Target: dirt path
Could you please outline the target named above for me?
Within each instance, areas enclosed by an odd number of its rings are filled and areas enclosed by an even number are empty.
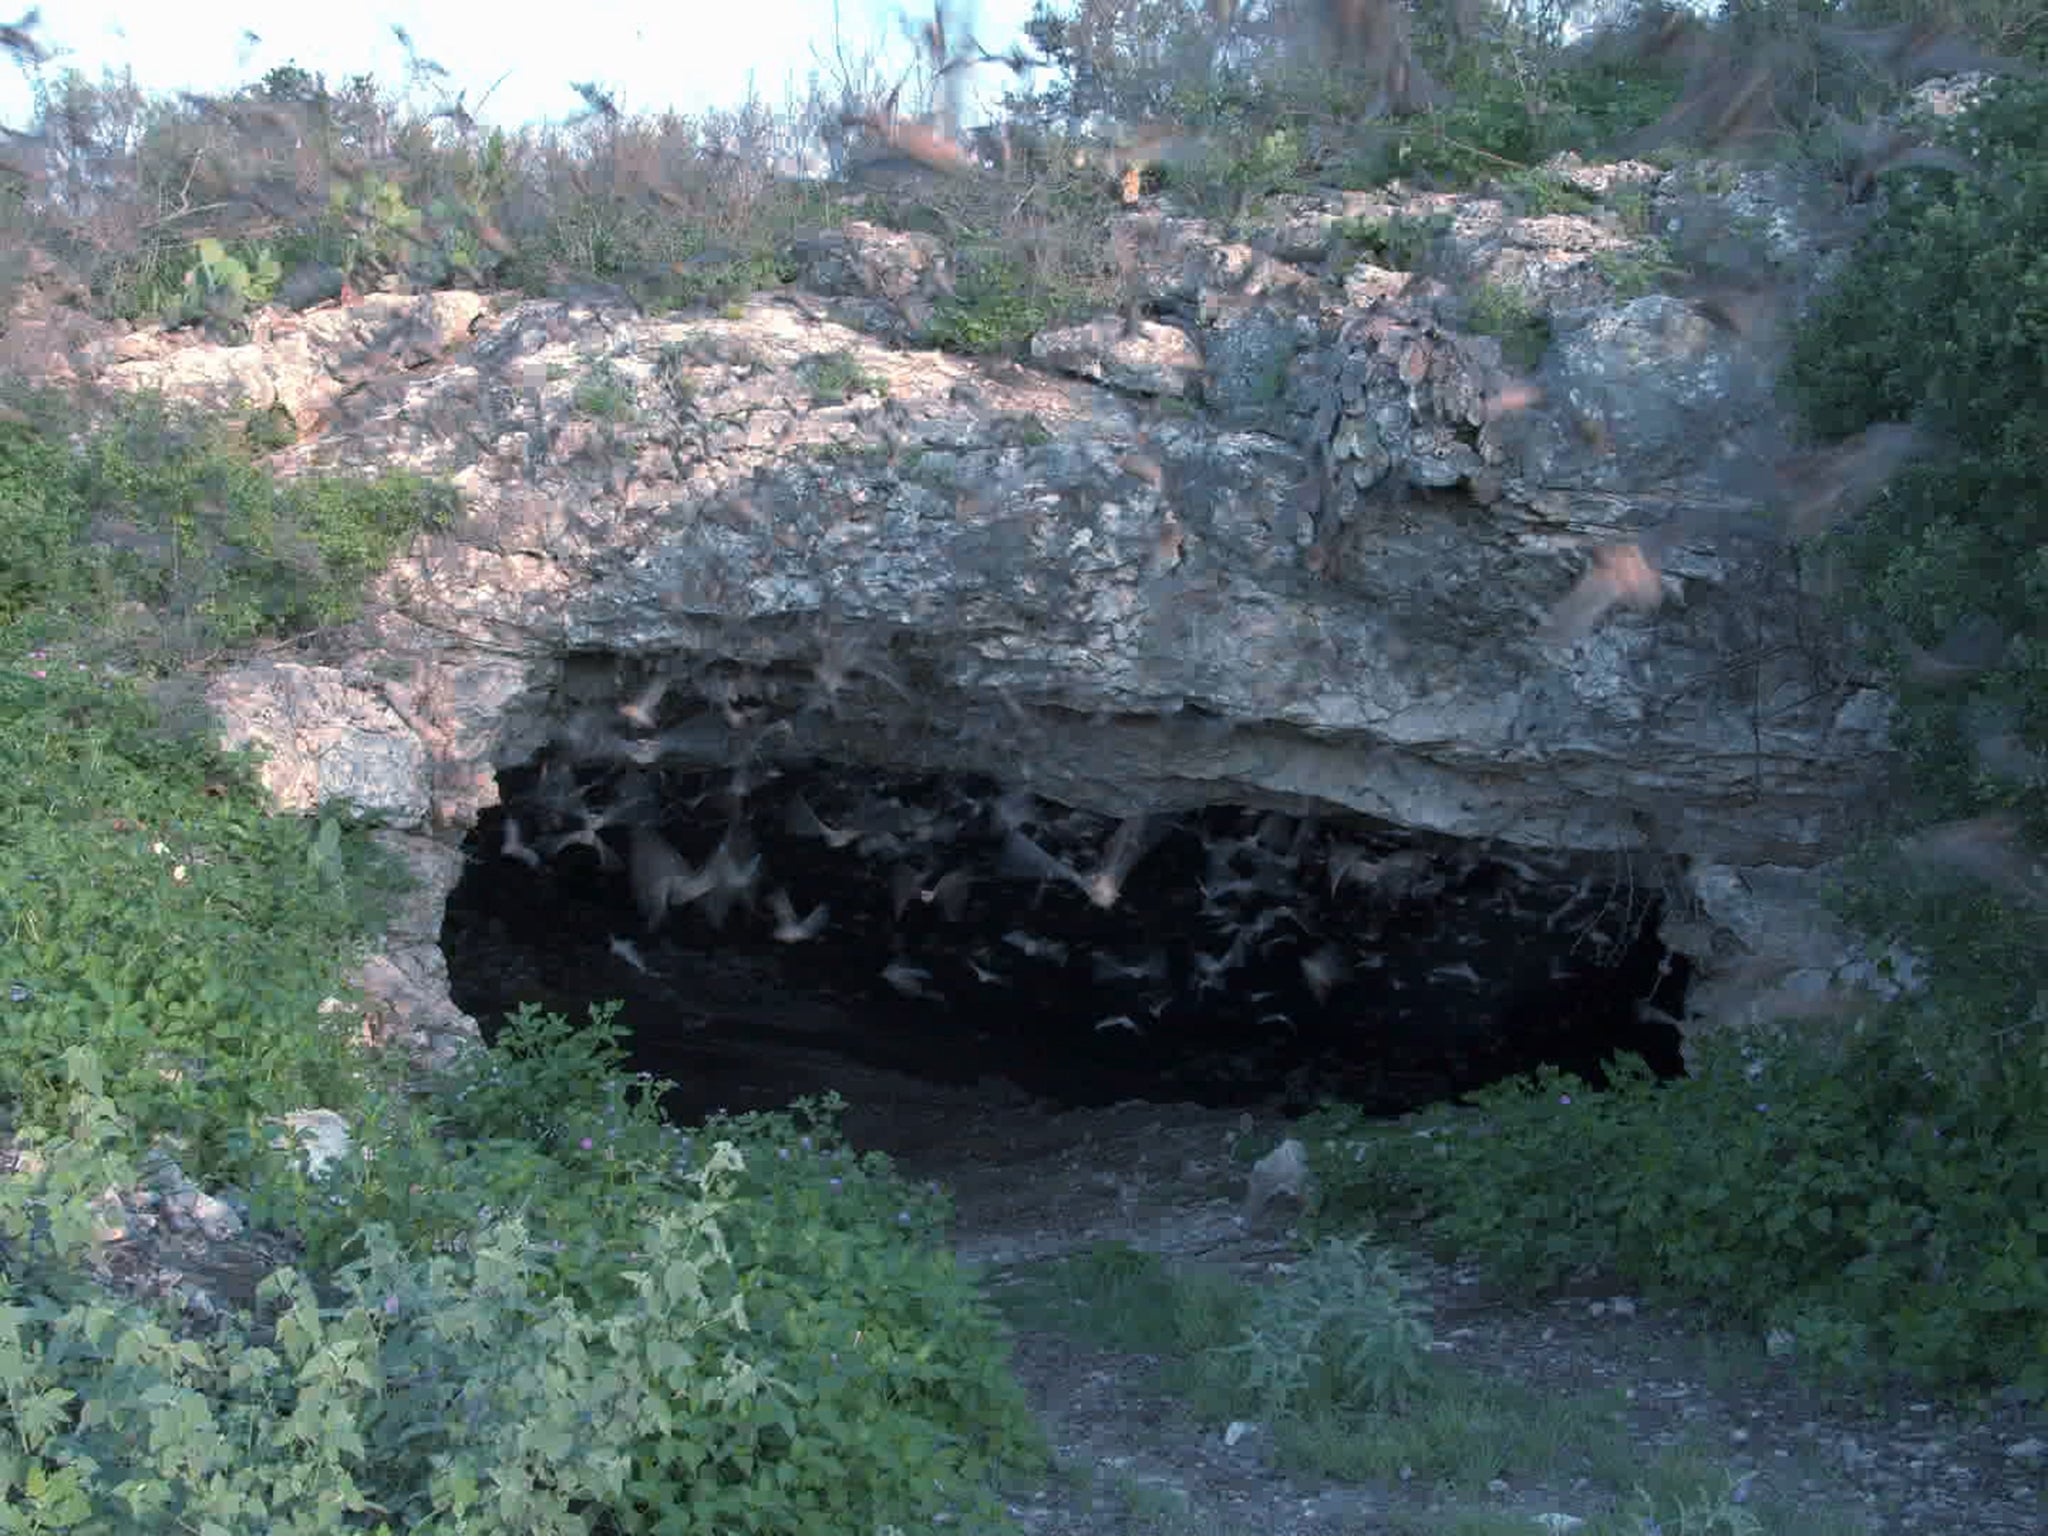
[[[1244,1427],[1235,1439],[1147,1381],[1157,1359],[1107,1350],[1058,1327],[1016,1326],[1016,1369],[1044,1420],[1061,1472],[1046,1489],[1015,1498],[1014,1511],[1035,1536],[1120,1532],[1309,1534],[1571,1529],[1544,1516],[1584,1518],[1589,1534],[1653,1529],[1625,1514],[1635,1470],[1573,1443],[1571,1401],[1607,1403],[1602,1440],[1639,1452],[1645,1470],[1668,1452],[1703,1475],[1700,1501],[1686,1532],[1838,1535],[1919,1532],[1983,1536],[2048,1532],[2048,1425],[2011,1407],[1979,1414],[1930,1400],[1867,1408],[1819,1399],[1744,1344],[1704,1336],[1688,1316],[1596,1290],[1530,1305],[1490,1291],[1472,1271],[1420,1263],[1440,1356],[1483,1379],[1521,1386],[1524,1417],[1559,1414],[1551,1453],[1491,1475],[1477,1462],[1461,1475],[1349,1481],[1280,1467],[1263,1427]],[[846,1090],[857,1106],[846,1124],[856,1144],[890,1151],[906,1174],[942,1181],[957,1201],[956,1248],[998,1298],[1052,1261],[1112,1242],[1264,1284],[1298,1256],[1284,1230],[1250,1231],[1240,1218],[1244,1178],[1238,1143],[1263,1153],[1288,1133],[1285,1121],[1184,1106],[1139,1105],[1055,1114],[985,1087],[943,1090],[880,1075]]]

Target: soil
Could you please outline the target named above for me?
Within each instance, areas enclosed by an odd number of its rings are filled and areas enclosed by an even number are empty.
[[[1845,1401],[1812,1391],[1750,1341],[1718,1339],[1694,1316],[1594,1285],[1536,1301],[1491,1290],[1472,1268],[1409,1256],[1431,1302],[1438,1349],[1471,1367],[1551,1392],[1622,1391],[1631,1443],[1704,1450],[1735,1479],[1749,1478],[1749,1504],[1798,1510],[1797,1522],[1763,1530],[2037,1536],[2048,1527],[2048,1420],[2018,1404],[1980,1408],[1924,1397]],[[1286,1217],[1246,1224],[1243,1149],[1262,1154],[1290,1134],[1287,1121],[1240,1112],[1142,1103],[1057,1112],[996,1085],[946,1089],[875,1071],[848,1075],[841,1060],[838,1087],[855,1104],[845,1123],[855,1145],[889,1152],[906,1175],[939,1180],[956,1201],[955,1251],[998,1289],[1026,1266],[1112,1241],[1267,1284],[1302,1252]],[[1234,1438],[1147,1384],[1156,1360],[1109,1351],[1066,1333],[1014,1325],[1015,1367],[1046,1427],[1062,1475],[1011,1504],[1033,1536],[1174,1531],[1300,1536],[1430,1529],[1429,1516],[1479,1510],[1512,1517],[1499,1529],[1543,1529],[1546,1513],[1592,1518],[1616,1509],[1631,1491],[1570,1479],[1495,1482],[1478,1495],[1392,1479],[1387,1486],[1354,1485],[1282,1469],[1257,1429]]]

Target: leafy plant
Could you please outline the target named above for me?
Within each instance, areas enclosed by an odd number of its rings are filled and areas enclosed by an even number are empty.
[[[1266,1417],[1301,1413],[1311,1401],[1342,1409],[1400,1407],[1420,1389],[1431,1330],[1407,1280],[1384,1251],[1369,1250],[1362,1238],[1323,1240],[1283,1283],[1260,1291],[1239,1342],[1223,1347]]]
[[[649,304],[666,308],[710,307],[735,320],[745,313],[739,301],[755,292],[775,289],[795,279],[795,269],[783,253],[766,243],[744,250],[709,248],[689,252],[669,263],[668,271],[645,288]]]
[[[0,969],[11,989],[1,1002],[0,1068],[27,1117],[51,1115],[64,1102],[66,1052],[83,1044],[97,1052],[109,1091],[143,1133],[174,1132],[189,1141],[195,1169],[228,1166],[230,1132],[257,1117],[319,1102],[344,1107],[360,1099],[359,1060],[340,1022],[326,1023],[319,1002],[342,989],[340,973],[347,946],[385,911],[393,878],[362,829],[333,821],[321,862],[308,859],[307,831],[294,821],[265,818],[262,794],[242,766],[172,739],[132,685],[63,666],[0,670],[0,847]]]
[[[2015,80],[1994,83],[1951,131],[1951,144],[1985,165],[1981,178],[1898,178],[1885,214],[1795,337],[1788,386],[1816,435],[1833,439],[1875,422],[1914,419],[1942,447],[1895,479],[1868,512],[1830,541],[1847,571],[1843,605],[1874,642],[1875,659],[1898,676],[1903,693],[1902,734],[1926,818],[2012,810],[2040,837],[2048,828],[2048,777],[2032,766],[2048,746],[2048,648],[2038,640],[2048,619],[2048,405],[2030,379],[2048,332],[2048,136],[2041,127],[2048,86]],[[1974,662],[1958,671],[1914,664],[1975,634]]]
[[[837,406],[853,395],[864,393],[887,394],[887,380],[862,368],[856,356],[850,350],[817,355],[807,360],[804,367],[812,393],[813,404]]]
[[[1466,322],[1476,333],[1494,336],[1501,341],[1503,356],[1517,369],[1534,369],[1552,339],[1549,318],[1521,291],[1501,284],[1479,283],[1470,294],[1466,306]]]
[[[319,1250],[357,1255],[328,1276],[326,1301],[293,1269],[262,1281],[256,1314],[231,1314],[207,1337],[179,1337],[164,1319],[97,1294],[72,1267],[95,1223],[90,1200],[131,1177],[119,1153],[136,1135],[105,1099],[94,1053],[74,1048],[68,1059],[70,1134],[26,1133],[34,1176],[0,1186],[0,1235],[11,1251],[0,1293],[0,1390],[21,1430],[0,1462],[0,1499],[45,1529],[341,1532],[364,1514],[403,1529],[584,1532],[593,1513],[620,1531],[836,1533],[939,1518],[973,1531],[1001,1525],[990,1478],[1043,1460],[1043,1445],[1003,1364],[1001,1341],[939,1240],[943,1208],[837,1141],[829,1102],[789,1116],[740,1117],[684,1138],[604,1073],[616,1056],[602,1023],[592,1050],[557,1020],[526,1015],[500,1068],[472,1063],[448,1131],[508,1130],[525,1121],[536,1081],[564,1091],[558,1111],[612,1113],[612,1121],[544,1127],[546,1145],[430,1133],[393,1083],[362,1122],[366,1152],[310,1185],[277,1157],[254,1168],[259,1219],[296,1183]],[[399,1226],[369,1213],[419,1210],[419,1183],[467,1197],[441,1221]],[[137,1405],[149,1415],[146,1439],[130,1432]]]
[[[166,325],[186,324],[203,319],[237,320],[250,308],[270,301],[284,272],[275,254],[268,246],[244,247],[238,255],[217,238],[203,237],[193,244],[194,261],[183,277],[179,293],[163,310]]]
[[[1703,1306],[1727,1323],[1788,1330],[1810,1362],[1844,1371],[1891,1370],[1946,1383],[2000,1378],[2017,1369],[2020,1385],[2048,1389],[2039,1361],[2048,1338],[2048,1222],[2012,1214],[2048,1170],[2048,1138],[2023,1110],[2033,1091],[2030,1069],[1974,1082],[1966,1095],[1932,1080],[1913,1055],[1912,1033],[1875,1018],[1839,1042],[1794,1035],[1766,1046],[1707,1041],[1693,1077],[1662,1085],[1638,1062],[1617,1063],[1605,1092],[1556,1072],[1474,1095],[1472,1108],[1439,1112],[1415,1127],[1369,1128],[1348,1111],[1326,1112],[1312,1144],[1325,1225],[1369,1219],[1416,1222],[1446,1250],[1480,1259],[1511,1283],[1542,1289],[1588,1271]],[[1619,1170],[1613,1179],[1587,1180],[1565,1170],[1586,1165]]]
[[[1120,1242],[1104,1242],[1047,1265],[1031,1277],[1015,1277],[1002,1293],[1004,1309],[1011,1316],[1068,1328],[1126,1352],[1189,1357],[1236,1338],[1250,1301],[1242,1287],[1199,1271],[1175,1271],[1159,1256]]]
[[[260,452],[273,452],[292,445],[298,438],[297,426],[289,410],[279,403],[249,414],[244,431],[245,439],[253,450]]]
[[[634,410],[634,392],[631,384],[609,360],[602,360],[593,366],[578,386],[572,398],[572,407],[583,414],[614,421],[629,416]]]
[[[1434,214],[1419,218],[1399,213],[1383,219],[1360,219],[1347,221],[1339,226],[1339,233],[1375,264],[1397,271],[1416,271],[1425,266],[1440,239],[1452,226],[1448,215]]]
[[[405,185],[396,177],[370,171],[357,178],[336,178],[329,187],[327,215],[329,226],[340,233],[343,243],[343,266],[345,270],[391,271],[402,267],[422,248],[427,215],[408,201]]]
[[[1646,239],[1625,250],[1603,250],[1592,254],[1591,262],[1612,287],[1617,299],[1628,300],[1656,291],[1665,282],[1677,276],[1680,271],[1661,240]]]
[[[1027,344],[1032,335],[1055,320],[1056,300],[1035,283],[1027,266],[1018,258],[999,249],[965,253],[961,260],[953,292],[938,304],[928,333],[933,346],[972,355],[1014,352]]]
[[[1599,207],[1596,199],[1579,189],[1563,176],[1552,170],[1537,168],[1514,172],[1500,179],[1498,189],[1524,216],[1533,217],[1562,214],[1587,214]]]
[[[54,417],[47,427],[0,426],[0,621],[37,610],[42,624],[101,654],[143,652],[147,660],[340,622],[359,612],[364,584],[418,528],[444,520],[453,506],[449,490],[402,471],[372,479],[310,478],[281,485],[250,461],[248,443],[228,427],[146,397],[127,402],[74,449],[62,442]]]
[[[1207,152],[1189,158],[1172,170],[1170,184],[1185,195],[1195,208],[1234,220],[1272,194],[1300,189],[1305,183],[1308,166],[1307,146],[1299,129],[1291,127],[1227,121]]]
[[[463,1062],[435,1088],[432,1130],[400,1117],[370,1128],[375,1154],[316,1183],[274,1161],[251,1206],[302,1231],[316,1263],[338,1260],[368,1223],[402,1234],[413,1251],[463,1251],[477,1222],[517,1213],[523,1229],[526,1286],[537,1299],[595,1314],[632,1303],[647,1251],[648,1211],[671,1208],[707,1165],[702,1147],[734,1149],[718,1223],[725,1276],[713,1293],[721,1306],[744,1307],[746,1338],[728,1346],[783,1386],[759,1402],[759,1415],[703,1409],[718,1428],[636,1441],[621,1519],[626,1529],[651,1529],[661,1521],[740,1519],[744,1530],[867,1528],[888,1509],[976,1508],[983,1477],[1040,1455],[1036,1434],[984,1310],[942,1246],[944,1202],[897,1179],[884,1157],[855,1155],[836,1131],[837,1100],[801,1103],[787,1114],[722,1117],[684,1135],[666,1125],[659,1107],[665,1083],[621,1076],[622,1046],[613,1008],[598,1009],[581,1029],[529,1007],[506,1021],[491,1052]],[[745,1447],[730,1466],[702,1447],[728,1441]],[[739,1463],[774,1470],[750,1481],[736,1474]]]

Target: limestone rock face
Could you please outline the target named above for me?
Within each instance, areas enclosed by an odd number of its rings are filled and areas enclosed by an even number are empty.
[[[1756,345],[1680,297],[1630,292],[1651,253],[1604,214],[1521,215],[1485,197],[1295,198],[1246,243],[1158,210],[1124,215],[1112,236],[1129,288],[1127,313],[1042,334],[1035,369],[902,348],[951,287],[931,242],[858,229],[808,242],[802,265],[831,301],[786,290],[724,312],[647,316],[598,303],[378,295],[354,307],[267,319],[243,349],[133,340],[103,368],[121,382],[280,400],[314,432],[272,460],[285,473],[406,467],[453,479],[465,501],[458,524],[424,534],[378,583],[369,617],[317,659],[250,663],[214,681],[229,740],[268,746],[272,787],[289,806],[339,799],[405,828],[461,828],[493,799],[492,772],[564,741],[585,758],[712,763],[793,754],[991,774],[1111,814],[1233,801],[1345,809],[1420,832],[1677,867],[1813,866],[1835,853],[1886,749],[1887,706],[1830,656],[1760,472],[1787,440]],[[1649,591],[1568,636],[1542,624],[1603,548],[1647,537],[1659,554]],[[1531,368],[1506,361],[1499,294],[1548,340]],[[654,679],[669,693],[663,731],[635,733],[622,707]],[[1566,166],[1595,185],[1628,180],[1658,209],[1659,172]]]
[[[330,408],[347,393],[387,374],[425,366],[465,342],[485,308],[477,294],[445,292],[420,295],[372,294],[345,308],[337,306],[296,314],[279,309],[266,310],[255,319],[248,344],[231,347],[204,342],[194,333],[169,333],[154,327],[98,343],[87,360],[105,384],[129,391],[152,390],[221,410],[283,406],[301,432],[317,428]]]

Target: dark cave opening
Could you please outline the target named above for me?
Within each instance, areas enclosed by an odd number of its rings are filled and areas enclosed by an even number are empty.
[[[780,1106],[804,1090],[777,1062],[837,1060],[951,1086],[1002,1082],[1060,1109],[1138,1100],[1302,1112],[1331,1097],[1392,1115],[1551,1063],[1592,1079],[1616,1052],[1637,1052],[1662,1076],[1677,1076],[1687,961],[1658,944],[1656,897],[1617,881],[1604,861],[1419,837],[1352,816],[1229,805],[1120,821],[979,778],[885,772],[817,761],[708,770],[582,763],[550,753],[500,775],[501,804],[478,820],[442,932],[455,1000],[493,1039],[504,1015],[526,1000],[580,1021],[591,1003],[619,999],[633,1067],[672,1081],[671,1116]]]

